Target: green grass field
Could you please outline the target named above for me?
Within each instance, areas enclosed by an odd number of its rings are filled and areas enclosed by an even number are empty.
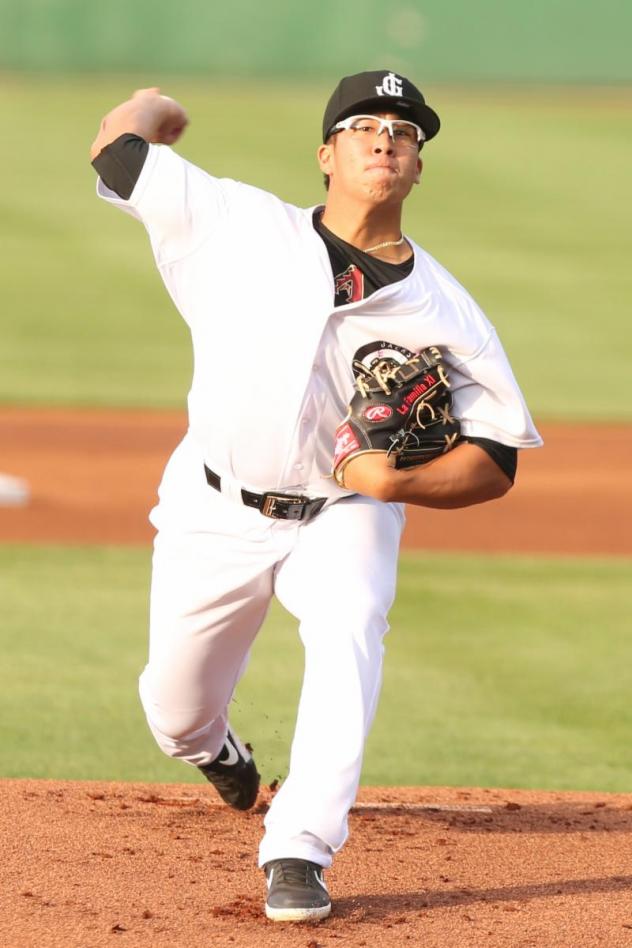
[[[180,148],[183,154],[217,175],[236,177],[274,191],[289,201],[310,206],[325,195],[314,158],[323,106],[330,89],[320,86],[255,83],[222,83],[160,76],[126,78],[22,78],[3,76],[0,98],[6,141],[0,152],[0,176],[6,185],[0,197],[1,281],[3,289],[3,342],[0,352],[0,403],[183,406],[191,365],[187,333],[155,274],[143,227],[97,201],[87,151],[103,114],[138,85],[157,83],[186,104],[193,122]],[[632,330],[628,315],[631,289],[628,144],[632,131],[632,89],[557,87],[454,88],[437,85],[425,91],[443,118],[443,132],[426,148],[423,184],[408,204],[406,230],[440,260],[466,285],[497,325],[534,414],[539,418],[631,419],[632,409],[625,382],[632,353]],[[595,365],[608,384],[594,385]]]
[[[629,636],[630,561],[407,555],[402,558],[399,595],[392,613],[387,645],[383,698],[368,746],[363,780],[366,784],[473,785],[628,791],[632,785],[631,728],[632,643]],[[136,695],[136,678],[145,661],[149,549],[0,546],[0,596],[3,606],[0,684],[0,774],[4,776],[182,781],[198,779],[195,771],[162,756],[148,733]],[[251,662],[233,705],[232,718],[239,731],[254,744],[265,781],[285,774],[302,668],[302,654],[293,619],[275,607],[256,643]]]

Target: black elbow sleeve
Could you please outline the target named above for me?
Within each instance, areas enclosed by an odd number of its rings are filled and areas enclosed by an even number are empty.
[[[129,199],[137,182],[145,162],[149,148],[148,144],[142,137],[129,133],[125,133],[106,146],[91,163],[106,186],[125,200]]]
[[[517,457],[518,453],[516,448],[508,446],[490,439],[468,436],[464,436],[463,440],[481,447],[494,461],[513,484],[515,480],[517,468]]]

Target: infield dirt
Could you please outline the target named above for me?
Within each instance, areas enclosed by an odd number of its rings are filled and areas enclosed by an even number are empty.
[[[217,804],[206,787],[102,783],[58,783],[20,780],[0,783],[0,823],[3,839],[3,908],[0,924],[0,944],[19,948],[97,948],[114,945],[174,948],[332,948],[336,945],[441,948],[619,948],[632,945],[632,875],[629,858],[632,796],[473,789],[364,788],[350,817],[351,837],[327,876],[334,903],[332,918],[318,924],[282,925],[265,920],[262,911],[265,887],[255,856],[268,794],[262,793],[256,810],[241,815]]]
[[[0,407],[0,471],[27,479],[32,489],[31,503],[24,508],[0,508],[0,541],[115,543],[148,543],[153,533],[147,519],[165,461],[185,431],[185,416],[176,412],[38,410]],[[546,447],[521,453],[516,487],[503,500],[451,512],[408,507],[404,547],[485,552],[632,555],[632,426],[540,424]]]

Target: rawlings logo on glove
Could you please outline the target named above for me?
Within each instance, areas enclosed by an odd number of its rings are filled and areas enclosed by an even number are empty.
[[[429,347],[399,365],[385,360],[359,374],[355,381],[356,391],[351,401],[347,416],[337,429],[332,472],[336,480],[344,488],[344,468],[355,456],[367,453],[385,453],[391,467],[402,468],[423,464],[452,449],[460,438],[460,422],[451,415],[452,399],[448,377],[438,347]]]

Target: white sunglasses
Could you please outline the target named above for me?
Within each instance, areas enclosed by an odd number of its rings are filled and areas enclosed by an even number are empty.
[[[426,137],[421,127],[414,123],[404,120],[396,119],[392,120],[370,115],[353,115],[333,125],[332,133],[344,130],[350,130],[361,135],[370,135],[375,133],[378,137],[386,129],[393,142],[401,142],[417,147],[424,142]]]

